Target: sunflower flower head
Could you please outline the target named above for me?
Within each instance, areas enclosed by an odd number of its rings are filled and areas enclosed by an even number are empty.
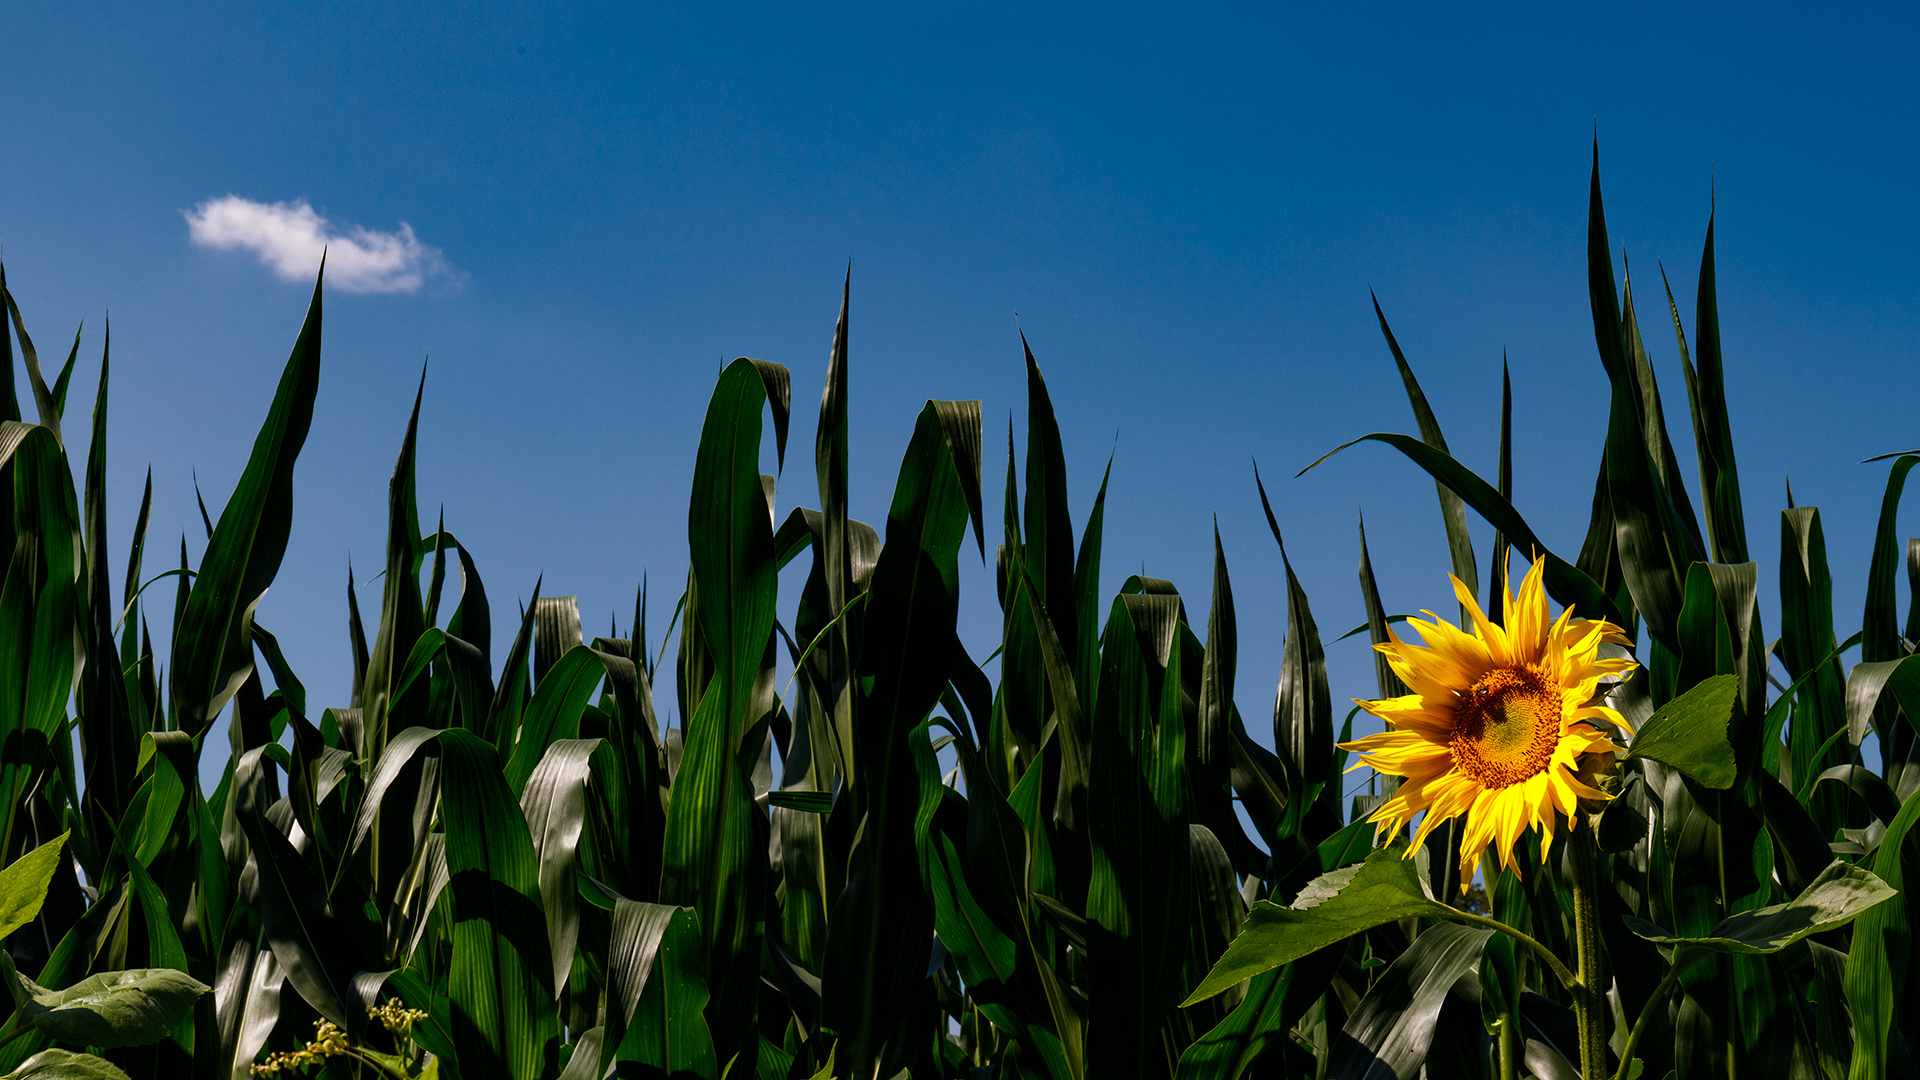
[[[1340,746],[1361,753],[1359,765],[1405,778],[1397,791],[1368,818],[1382,835],[1398,831],[1425,811],[1408,854],[1416,851],[1435,828],[1456,816],[1467,816],[1461,846],[1463,891],[1486,845],[1494,844],[1504,867],[1513,867],[1513,846],[1524,832],[1539,828],[1543,862],[1559,816],[1573,825],[1580,799],[1605,800],[1609,796],[1579,779],[1581,755],[1621,750],[1611,741],[1614,730],[1632,733],[1621,715],[1603,702],[1607,687],[1638,667],[1631,659],[1600,657],[1602,642],[1627,643],[1622,629],[1606,621],[1574,618],[1571,607],[1550,620],[1541,559],[1534,562],[1517,591],[1505,594],[1501,625],[1488,619],[1469,590],[1456,577],[1453,588],[1474,624],[1465,630],[1424,611],[1429,620],[1408,620],[1424,644],[1407,643],[1389,631],[1390,642],[1376,646],[1412,693],[1402,697],[1355,703],[1387,722],[1388,730]]]

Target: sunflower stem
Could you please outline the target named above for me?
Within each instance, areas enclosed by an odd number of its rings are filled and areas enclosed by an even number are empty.
[[[1604,1026],[1605,1014],[1601,967],[1593,825],[1589,821],[1568,831],[1577,969],[1574,993],[1581,1076],[1587,1080],[1601,1080],[1605,1075],[1607,1048]]]
[[[1522,1053],[1516,1014],[1509,1012],[1501,1016],[1498,1022],[1499,1032],[1499,1080],[1517,1080]]]

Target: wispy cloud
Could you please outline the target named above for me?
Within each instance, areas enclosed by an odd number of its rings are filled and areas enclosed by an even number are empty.
[[[414,293],[430,280],[456,284],[460,276],[437,249],[420,242],[409,225],[401,223],[397,231],[385,232],[354,225],[341,230],[314,211],[304,199],[287,202],[261,203],[232,195],[206,201],[184,213],[194,245],[211,250],[250,250],[282,280],[301,281],[313,278],[325,250],[327,283],[343,291],[359,293]]]

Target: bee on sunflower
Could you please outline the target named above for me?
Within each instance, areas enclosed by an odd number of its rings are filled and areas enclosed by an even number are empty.
[[[1632,659],[1600,657],[1601,643],[1627,644],[1623,630],[1607,621],[1575,618],[1571,607],[1550,622],[1544,583],[1545,559],[1535,560],[1517,592],[1505,592],[1501,625],[1490,622],[1470,591],[1456,577],[1453,588],[1474,623],[1470,632],[1425,611],[1430,621],[1408,619],[1425,646],[1404,641],[1389,630],[1390,642],[1376,646],[1412,693],[1402,697],[1355,703],[1387,722],[1388,730],[1339,745],[1362,754],[1360,764],[1404,779],[1397,791],[1368,818],[1382,835],[1398,831],[1425,810],[1409,855],[1443,822],[1465,814],[1460,881],[1464,891],[1483,850],[1494,843],[1504,867],[1513,867],[1513,846],[1525,831],[1541,829],[1543,862],[1560,815],[1573,827],[1580,800],[1610,798],[1580,778],[1582,755],[1621,751],[1612,740],[1614,731],[1633,733],[1620,713],[1604,703],[1606,691],[1638,666]]]

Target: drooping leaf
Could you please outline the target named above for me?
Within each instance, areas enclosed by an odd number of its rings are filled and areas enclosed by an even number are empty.
[[[1354,934],[1401,918],[1450,915],[1453,909],[1426,896],[1414,861],[1402,857],[1402,848],[1377,849],[1361,863],[1322,876],[1298,897],[1291,908],[1263,900],[1253,905],[1244,929],[1184,1004],[1199,1002],[1259,973],[1286,964]]]
[[[1628,915],[1625,922],[1636,935],[1658,944],[1717,952],[1753,955],[1776,953],[1809,936],[1843,926],[1871,908],[1895,896],[1897,891],[1872,873],[1841,861],[1835,861],[1800,896],[1789,902],[1735,914],[1719,922],[1706,937],[1675,937],[1646,921]]]
[[[65,1042],[88,1046],[111,1047],[145,1045],[165,1037],[192,1011],[195,1000],[211,988],[181,971],[169,969],[137,969],[97,974],[62,990],[32,989],[31,1000],[22,1004],[20,1013],[22,1020]]]

